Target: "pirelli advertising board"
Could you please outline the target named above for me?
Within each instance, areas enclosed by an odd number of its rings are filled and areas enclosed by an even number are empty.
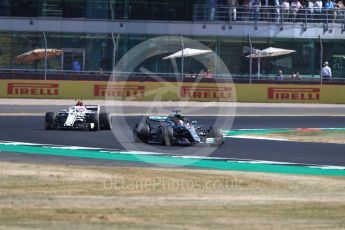
[[[163,101],[190,101],[234,101],[233,86],[229,84],[223,85],[213,84],[207,83],[203,84],[183,83],[185,84],[166,82],[145,82],[141,83],[129,82],[117,82],[119,83],[100,84],[98,83],[94,84],[94,92],[93,96],[97,98],[130,100]]]
[[[46,98],[55,97],[59,95],[59,85],[57,82],[53,83],[39,82],[8,82],[4,91],[7,95],[9,97],[44,97]]]
[[[294,103],[341,103],[338,96],[339,86],[325,85],[305,85],[307,86],[301,85],[285,85],[287,86],[281,85],[277,86],[267,86],[267,102],[271,102]]]
[[[220,84],[208,83],[184,83],[158,82],[111,82],[111,83],[99,81],[58,81],[26,80],[0,80],[0,97],[5,98],[31,98],[54,99],[74,99],[79,98],[104,100],[102,99],[149,101],[155,100],[160,101],[224,101],[250,102],[297,103],[345,103],[345,86],[339,85],[313,85],[261,84],[232,84],[224,83]]]
[[[234,95],[234,87],[230,84],[221,84],[223,85],[208,83],[188,83],[154,82],[116,82],[86,81],[62,81],[6,80],[0,80],[0,97],[7,98],[30,98],[73,99],[77,98],[90,99],[97,99],[101,100],[105,99],[124,100],[141,100],[150,101],[154,100],[163,101],[177,101],[181,100],[186,101],[190,100],[195,101],[235,101]]]
[[[181,100],[194,100],[198,101],[199,100],[220,101],[229,101],[233,99],[233,86],[231,85],[223,85],[225,86],[218,85],[211,86],[213,85],[206,86],[208,85],[206,85],[199,84],[194,86],[192,85],[188,86],[184,85],[180,87],[180,96]]]
[[[86,92],[92,89],[92,87],[90,87],[90,83],[85,82],[53,81],[15,80],[0,80],[0,96],[8,98],[31,98],[50,99],[81,98],[87,94]]]
[[[236,97],[238,102],[247,102],[270,103],[345,103],[345,97],[340,96],[345,89],[345,86],[339,85],[295,85],[281,84],[277,85],[271,84],[235,84],[237,94]]]

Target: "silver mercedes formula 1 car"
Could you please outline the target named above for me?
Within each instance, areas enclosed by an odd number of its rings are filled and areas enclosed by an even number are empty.
[[[167,116],[150,116],[142,119],[140,123],[135,124],[133,128],[133,137],[135,142],[142,142],[150,144],[159,144],[168,146],[175,145],[182,145],[189,146],[197,144],[206,145],[214,147],[218,147],[224,143],[223,134],[222,129],[215,127],[211,126],[207,128],[200,126],[197,121],[193,121],[180,115],[176,109],[174,114]]]
[[[77,105],[75,106],[70,106],[69,108],[56,113],[54,112],[47,112],[45,115],[45,129],[49,130],[60,129],[88,129],[91,131],[108,130],[112,130],[111,115],[107,113],[100,112],[100,105]]]

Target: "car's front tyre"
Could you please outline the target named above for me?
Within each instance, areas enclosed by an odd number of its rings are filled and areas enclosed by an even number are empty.
[[[160,134],[161,136],[161,144],[167,146],[171,146],[173,142],[173,128],[170,126],[161,126]]]
[[[100,128],[103,130],[111,130],[112,128],[112,119],[111,114],[105,113],[100,113],[99,116],[99,120]]]
[[[54,130],[56,127],[55,121],[56,115],[56,113],[52,112],[47,112],[45,115],[45,129],[48,130]]]
[[[209,131],[207,137],[209,138],[213,138],[215,139],[215,143],[214,144],[210,144],[212,145],[210,146],[217,147],[221,145],[224,144],[223,130],[220,128],[215,127],[211,126],[209,129]]]
[[[89,130],[92,131],[99,131],[99,115],[97,114],[90,114],[88,120],[89,126]]]

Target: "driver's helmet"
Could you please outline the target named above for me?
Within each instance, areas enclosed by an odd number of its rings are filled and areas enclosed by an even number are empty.
[[[174,114],[175,118],[180,119],[178,120],[184,121],[184,117],[183,116],[179,114],[175,114],[175,116]]]
[[[76,104],[76,106],[83,106],[83,101],[82,100],[78,100]]]
[[[184,123],[184,117],[179,114],[175,114],[174,117],[175,123],[178,125],[183,125]]]

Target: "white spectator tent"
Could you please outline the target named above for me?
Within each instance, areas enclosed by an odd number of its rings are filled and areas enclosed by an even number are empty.
[[[175,53],[163,58],[164,59],[169,59],[182,58],[182,62],[181,71],[182,80],[183,82],[184,64],[184,57],[188,57],[195,56],[199,55],[214,52],[211,50],[195,49],[189,48],[185,48]]]
[[[171,59],[184,57],[188,57],[195,56],[203,54],[212,52],[212,50],[204,50],[198,49],[186,48],[184,49],[179,51],[175,53],[163,58],[164,59]]]
[[[260,59],[263,58],[268,57],[272,57],[284,55],[290,54],[296,52],[295,50],[284,49],[278,48],[270,47],[263,50],[255,50],[255,52],[251,54],[246,56],[248,58],[258,58],[258,78],[260,75]]]

